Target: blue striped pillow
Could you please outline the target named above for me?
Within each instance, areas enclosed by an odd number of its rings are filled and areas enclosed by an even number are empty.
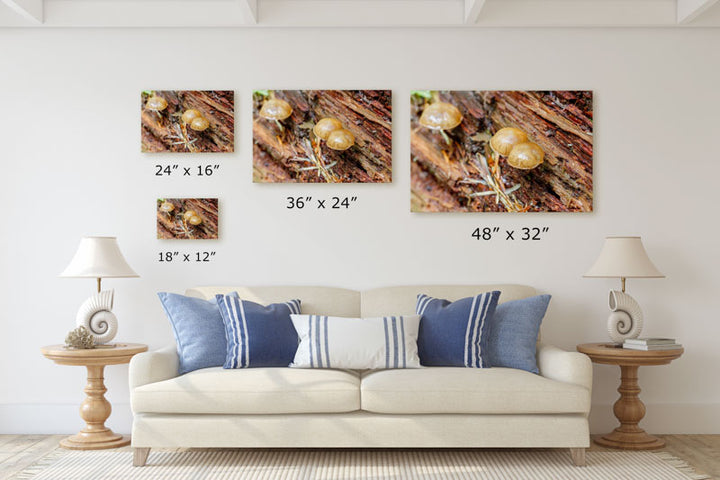
[[[416,368],[420,366],[417,350],[417,335],[420,317],[416,315],[366,318],[352,318],[315,315],[291,315],[292,320],[300,340],[293,362],[290,366],[300,368],[380,369],[403,368]]]
[[[298,345],[298,337],[289,315],[300,313],[300,300],[295,299],[284,303],[278,303],[265,306],[230,295],[215,295],[223,320],[227,344],[224,369],[263,367],[287,367],[292,361]]]
[[[489,333],[489,321],[493,315],[500,295],[500,291],[492,291],[450,302],[446,300],[434,298],[420,293],[417,298],[416,311],[421,317],[418,338],[418,351],[421,364],[425,366],[453,366],[475,368],[485,368],[491,366],[487,354],[487,340]]]

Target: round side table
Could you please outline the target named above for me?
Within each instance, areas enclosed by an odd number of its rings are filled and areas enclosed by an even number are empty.
[[[93,450],[119,447],[129,445],[131,439],[115,433],[105,426],[105,422],[110,415],[112,410],[111,405],[104,396],[106,390],[103,373],[105,365],[127,364],[134,355],[148,350],[148,345],[131,343],[123,344],[118,343],[113,346],[100,346],[94,349],[70,349],[62,345],[54,345],[43,347],[41,351],[43,355],[61,365],[85,366],[87,370],[87,384],[84,390],[87,396],[80,406],[80,415],[87,425],[77,434],[62,440],[59,444],[65,448],[77,450]]]
[[[618,345],[605,343],[591,343],[578,345],[576,350],[589,356],[593,363],[621,366],[621,383],[618,391],[621,396],[614,405],[613,411],[620,424],[614,431],[595,439],[596,443],[603,446],[614,448],[636,450],[646,450],[662,448],[666,444],[663,440],[647,433],[639,426],[639,422],[645,415],[646,409],[643,403],[639,398],[640,389],[638,383],[638,370],[640,366],[665,365],[680,357],[685,352],[683,348],[668,350],[656,350],[648,351],[625,349]]]

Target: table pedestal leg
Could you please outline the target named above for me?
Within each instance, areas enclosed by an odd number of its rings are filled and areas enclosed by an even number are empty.
[[[620,398],[614,405],[614,414],[621,424],[614,431],[594,440],[597,444],[608,447],[635,450],[645,450],[662,448],[665,444],[664,440],[660,439],[645,432],[638,424],[645,415],[646,409],[639,397],[640,389],[638,383],[638,366],[627,366],[621,365],[621,384],[618,390]]]
[[[112,410],[111,405],[104,396],[107,390],[104,384],[103,365],[87,366],[87,384],[84,391],[87,395],[80,408],[80,416],[87,424],[79,433],[61,441],[60,445],[65,448],[79,450],[88,450],[112,448],[129,445],[131,439],[115,433],[104,425]]]

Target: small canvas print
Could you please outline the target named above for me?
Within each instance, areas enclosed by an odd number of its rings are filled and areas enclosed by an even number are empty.
[[[141,151],[154,153],[167,152],[208,153],[226,153],[234,151],[234,91],[148,90],[141,93]]]
[[[218,198],[157,198],[156,203],[157,239],[218,239]]]
[[[591,212],[593,208],[593,91],[439,91],[419,90],[411,92],[411,211],[416,212]]]
[[[261,183],[386,183],[392,181],[392,96],[390,90],[254,90],[253,98],[253,181]]]

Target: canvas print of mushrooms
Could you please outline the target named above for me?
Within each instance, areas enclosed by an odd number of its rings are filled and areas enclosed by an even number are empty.
[[[156,203],[157,239],[218,239],[218,198],[157,198]]]
[[[195,91],[171,90],[159,91],[143,91],[141,95],[141,152],[182,152],[195,153],[234,152],[234,91]]]
[[[434,91],[411,91],[411,208],[413,212],[590,212],[593,208],[593,93],[589,91]]]
[[[288,183],[383,183],[392,181],[392,98],[390,90],[255,90],[253,94],[253,182]]]

